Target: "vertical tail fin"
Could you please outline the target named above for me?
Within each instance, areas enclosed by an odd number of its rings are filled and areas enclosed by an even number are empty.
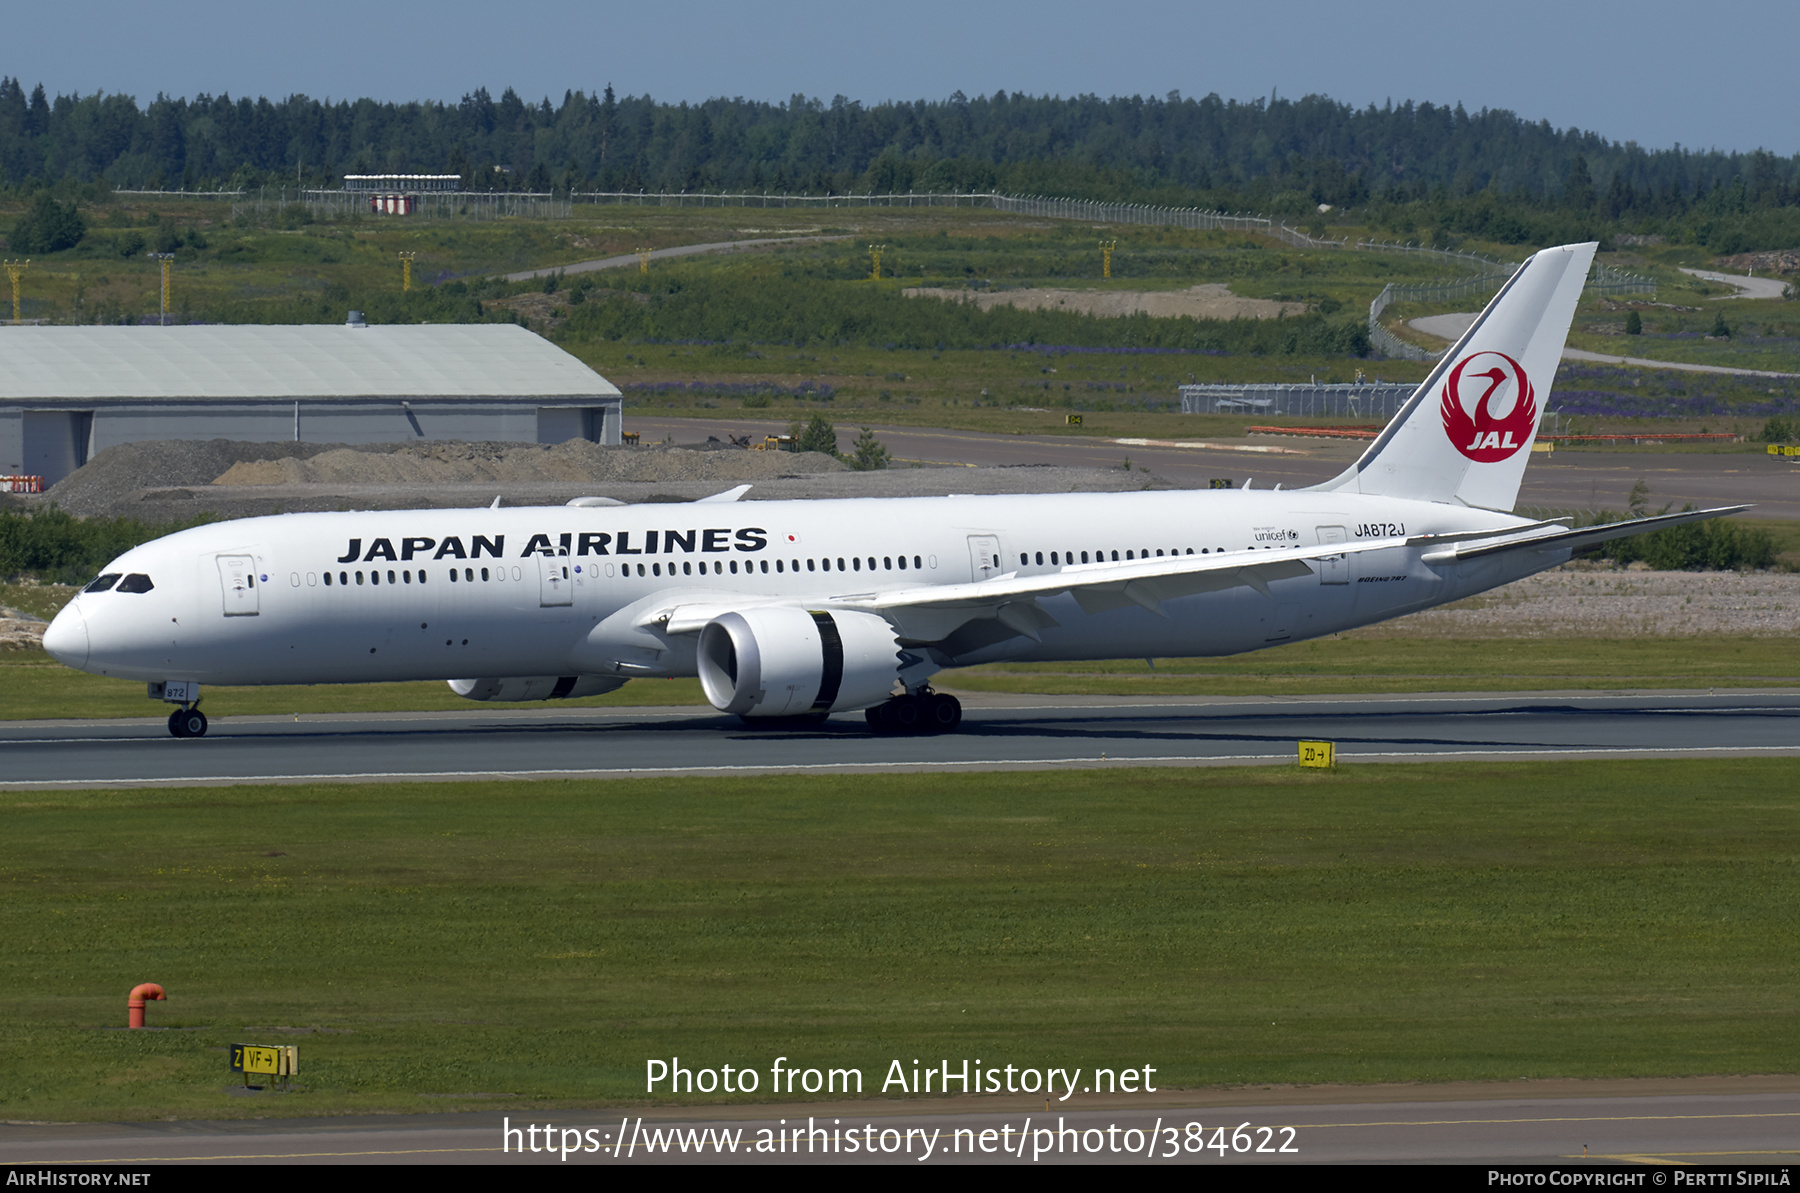
[[[1538,425],[1597,244],[1587,243],[1542,250],[1526,260],[1353,467],[1319,489],[1448,502],[1510,511],[1515,501]]]

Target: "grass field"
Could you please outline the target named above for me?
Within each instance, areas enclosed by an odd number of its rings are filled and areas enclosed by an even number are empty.
[[[679,1055],[687,1065],[857,1066],[874,1094],[890,1059],[979,1057],[987,1064],[1156,1067],[1158,1086],[1792,1072],[1800,1067],[1794,1005],[1800,817],[1785,760],[1273,769],[633,782],[93,791],[1,794],[0,1117],[41,1121],[642,1103],[645,1060]],[[296,1043],[305,1092],[256,1100],[228,1096],[227,1044]],[[126,990],[148,980],[169,990],[144,1033],[121,1032]]]

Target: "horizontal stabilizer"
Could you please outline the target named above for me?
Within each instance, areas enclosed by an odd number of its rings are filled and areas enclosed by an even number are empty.
[[[1517,550],[1566,550],[1577,552],[1607,541],[1671,527],[1736,514],[1752,507],[1744,505],[1653,516],[1575,529],[1546,530],[1555,523],[1542,523],[1519,529],[1527,533],[1509,532],[1503,539],[1492,536],[1463,542],[1439,551],[1428,551],[1422,558],[1426,564],[1435,564],[1464,561]]]

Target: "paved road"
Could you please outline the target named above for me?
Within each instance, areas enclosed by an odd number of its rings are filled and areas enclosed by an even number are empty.
[[[1780,372],[1674,362],[1628,356],[1619,356],[1566,347],[1561,355],[1564,360],[1622,365],[1698,373],[1788,379],[1800,377],[1800,373]],[[1430,336],[1452,341],[1458,338],[1471,326],[1477,315],[1473,313],[1452,313],[1417,318],[1409,321],[1409,326]],[[1763,283],[1769,279],[1737,279],[1685,270],[1698,276],[1740,284],[1747,282]],[[1740,294],[1726,297],[1779,297],[1783,282],[1771,281],[1777,291],[1773,294]]]
[[[1263,437],[1212,446],[1157,447],[1092,436],[1018,435],[875,425],[878,439],[901,461],[998,466],[1047,465],[1117,469],[1126,461],[1180,487],[1205,488],[1213,477],[1249,481],[1259,488],[1294,488],[1319,483],[1337,475],[1363,451],[1364,443]],[[1625,509],[1634,484],[1641,478],[1649,485],[1653,504],[1693,502],[1702,508],[1751,503],[1754,517],[1800,519],[1800,489],[1795,465],[1784,459],[1752,454],[1628,454],[1570,450],[1534,457],[1526,472],[1519,504],[1544,508]],[[787,423],[723,416],[704,418],[644,418],[628,411],[626,424],[650,443],[670,436],[677,444],[704,441],[705,437],[785,432]],[[840,424],[840,444],[848,448],[856,423]],[[1244,447],[1278,448],[1277,452],[1245,452]]]
[[[653,250],[647,255],[653,260],[667,259],[700,254],[746,251],[776,246],[853,239],[847,235],[765,238],[687,245]],[[502,275],[506,281],[530,280],[553,274],[576,274],[640,265],[639,253],[622,255]]]
[[[1717,297],[1714,301],[1742,298],[1761,299],[1783,299],[1787,283],[1777,278],[1727,274],[1716,271],[1683,267],[1680,271],[1704,281],[1726,284],[1735,287],[1738,293]]]
[[[464,712],[233,718],[219,706],[207,739],[170,739],[163,720],[10,723],[0,728],[0,788],[292,781],[380,781],[541,777],[623,778],[672,775],[831,772],[906,772],[1291,762],[1299,739],[1334,740],[1344,762],[1517,758],[1800,756],[1800,691],[1742,693],[1419,695],[1296,699],[969,697],[961,732],[933,738],[877,737],[868,732],[860,714],[840,716],[805,730],[752,729],[709,708],[475,710]]]
[[[1410,1087],[1406,1101],[1339,1087],[1332,1102],[1292,1089],[1272,1098],[1254,1091],[1072,1099],[1064,1105],[1016,1097],[982,1098],[978,1112],[961,1100],[794,1105],[726,1111],[734,1117],[704,1119],[695,1110],[555,1111],[222,1122],[0,1125],[0,1164],[276,1163],[349,1164],[587,1163],[868,1162],[865,1140],[891,1149],[873,1158],[884,1163],[1262,1163],[1266,1164],[1388,1162],[1580,1166],[1677,1163],[1735,1170],[1746,1165],[1791,1165],[1800,1153],[1800,1083],[1789,1077],[1641,1083],[1648,1086],[1721,1088],[1724,1092],[1612,1096],[1525,1096],[1518,1086]],[[671,1129],[737,1132],[737,1150],[668,1155],[653,1145]],[[741,1141],[812,1125],[823,1130],[810,1146],[759,1156]],[[576,1150],[567,1157],[539,1149],[546,1125]],[[1626,1083],[1540,1082],[1534,1087],[1618,1086]],[[990,1131],[991,1154],[976,1150],[982,1131]],[[1242,1126],[1242,1151],[1231,1152],[1230,1136]],[[1217,1137],[1225,1153],[1193,1146],[1196,1137],[1209,1146]],[[1150,1139],[1163,1145],[1145,1157]]]

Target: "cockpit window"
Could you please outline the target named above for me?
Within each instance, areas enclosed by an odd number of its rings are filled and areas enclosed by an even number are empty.
[[[121,574],[117,573],[106,573],[98,576],[83,589],[83,593],[95,593],[104,592],[112,588],[119,579]]]
[[[151,591],[154,586],[150,577],[144,574],[129,574],[118,584],[117,591],[121,593],[143,593]]]

